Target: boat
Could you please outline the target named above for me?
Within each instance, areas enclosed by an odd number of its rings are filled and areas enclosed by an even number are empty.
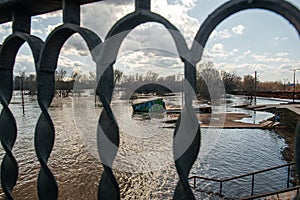
[[[162,98],[157,98],[155,99],[149,100],[141,102],[135,103],[132,104],[133,111],[136,112],[149,112],[149,111],[153,105],[161,105],[165,110],[166,108],[165,103]]]

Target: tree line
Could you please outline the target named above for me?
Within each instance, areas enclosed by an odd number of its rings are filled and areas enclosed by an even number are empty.
[[[199,68],[196,77],[197,81],[196,90],[197,95],[206,99],[210,99],[212,95],[220,95],[225,93],[230,94],[235,94],[237,93],[252,96],[257,92],[270,91],[292,91],[292,87],[288,87],[289,83],[284,83],[279,81],[271,82],[261,82],[257,80],[251,75],[246,75],[242,77],[233,72],[220,71],[214,68],[213,62],[207,62],[199,65]],[[183,89],[183,85],[182,80],[184,75],[182,74],[170,75],[165,77],[159,76],[157,72],[149,71],[147,73],[125,74],[122,70],[114,69],[114,80],[116,87],[122,90],[129,90],[144,93],[153,93],[162,94],[170,92],[181,92]],[[55,83],[56,95],[60,97],[67,97],[71,93],[76,93],[80,94],[80,92],[86,89],[95,89],[96,85],[96,72],[89,72],[89,74],[85,74],[78,72],[72,72],[72,74],[68,76],[66,70],[61,68],[56,71],[55,76]],[[26,74],[24,71],[14,77],[14,90],[27,90],[29,95],[36,95],[37,91],[36,82],[36,76],[33,74]]]

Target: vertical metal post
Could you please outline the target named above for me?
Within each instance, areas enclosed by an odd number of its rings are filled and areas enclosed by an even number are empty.
[[[287,188],[289,188],[290,176],[290,165],[288,165],[288,171],[287,184]]]
[[[254,86],[254,105],[256,105],[256,101],[257,91],[257,71],[255,71],[255,75]]]
[[[251,192],[251,196],[253,196],[254,192],[254,174],[252,174],[252,185]]]
[[[25,110],[24,105],[25,107],[24,98],[24,77],[21,77],[21,93],[22,107],[23,115],[25,115]]]
[[[294,104],[295,96],[295,75],[296,69],[292,70],[294,71],[294,79],[293,92],[293,102]]]
[[[222,195],[222,184],[223,182],[221,180],[220,185],[220,195]]]
[[[135,0],[135,6],[136,10],[142,10],[142,9],[146,10],[150,10],[151,8],[151,0]]]
[[[62,1],[63,13],[63,22],[66,23],[70,23],[80,25],[80,5],[77,1],[69,0],[64,0]]]

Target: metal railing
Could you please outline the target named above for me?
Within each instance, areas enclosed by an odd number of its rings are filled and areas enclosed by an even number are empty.
[[[278,196],[280,194],[289,192],[294,191],[296,191],[297,196],[299,194],[300,186],[296,186],[294,187],[293,187],[277,191],[268,193],[261,194],[248,197],[240,199],[243,200],[249,200],[256,199],[260,198],[267,197],[275,195]]]
[[[214,178],[210,178],[199,176],[193,176],[189,177],[189,180],[193,180],[193,188],[197,188],[197,181],[198,179],[203,180],[211,181],[219,183],[219,194],[217,195],[223,196],[222,191],[223,193],[223,183],[226,182],[242,178],[247,177],[251,177],[251,191],[250,195],[253,196],[254,194],[255,179],[255,175],[257,175],[265,172],[272,171],[278,169],[287,167],[287,175],[286,188],[289,188],[290,186],[291,166],[295,165],[295,162],[291,162],[293,163],[290,163],[273,167],[261,170],[256,171],[249,173],[237,176],[235,176],[228,178],[220,179]]]
[[[112,170],[112,165],[119,148],[119,128],[111,108],[111,102],[114,85],[113,78],[113,66],[117,59],[118,50],[129,32],[144,23],[155,22],[164,26],[169,32],[173,39],[181,61],[184,65],[184,77],[192,90],[196,91],[196,64],[200,62],[207,42],[211,34],[219,24],[232,15],[238,12],[249,9],[262,9],[274,12],[283,17],[291,23],[299,34],[300,30],[300,10],[286,0],[236,0],[228,1],[211,13],[200,26],[195,36],[191,47],[188,47],[185,39],[177,27],[160,15],[151,11],[151,0],[135,0],[135,10],[118,21],[110,30],[103,40],[93,31],[81,26],[81,5],[86,3],[97,2],[102,0],[43,0],[1,0],[0,5],[0,25],[12,20],[12,28],[11,33],[3,42],[0,47],[0,101],[3,108],[0,115],[0,139],[5,153],[1,165],[1,185],[6,199],[13,199],[13,190],[17,182],[19,170],[18,162],[13,152],[18,133],[16,120],[9,107],[12,98],[13,88],[13,70],[18,51],[24,43],[28,44],[32,52],[37,78],[37,84],[38,88],[37,95],[41,113],[37,122],[34,135],[34,147],[40,166],[40,170],[37,179],[37,190],[39,199],[58,199],[58,186],[55,176],[48,165],[55,139],[55,127],[48,110],[54,96],[55,86],[55,73],[61,49],[66,41],[74,34],[79,34],[86,43],[97,68],[97,77],[99,81],[96,91],[103,105],[103,109],[97,125],[104,131],[96,133],[99,137],[99,157],[110,162],[103,164],[104,171],[98,186],[98,199],[120,199],[120,189]],[[180,131],[180,119],[174,131],[173,146],[173,151],[176,169],[179,176],[179,180],[174,190],[173,199],[196,199],[189,185],[188,175],[198,155],[200,148],[201,139],[199,125],[194,133]],[[55,10],[62,10],[62,24],[55,28],[44,40],[34,35],[31,26],[31,18],[36,15],[51,12]],[[183,153],[181,140],[177,137],[192,134],[190,146],[185,147]],[[187,110],[192,111],[191,91],[184,94]],[[105,136],[115,148],[105,149],[105,141],[100,138]],[[222,183],[231,179],[215,180],[220,182],[220,190],[222,193]],[[193,112],[188,112],[190,119],[197,119]],[[112,37],[117,40],[111,42]],[[99,17],[99,23],[103,20]],[[189,122],[193,120],[185,120]]]

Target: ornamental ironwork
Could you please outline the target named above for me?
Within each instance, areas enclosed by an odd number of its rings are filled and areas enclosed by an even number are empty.
[[[6,0],[0,2],[0,23],[12,21],[12,33],[3,41],[0,51],[0,100],[3,107],[0,117],[0,139],[5,152],[1,166],[1,185],[7,199],[13,199],[12,192],[18,178],[18,164],[12,152],[17,135],[17,130],[15,118],[8,106],[12,98],[13,88],[13,68],[18,50],[24,43],[28,43],[33,55],[37,77],[38,93],[38,101],[41,111],[35,128],[34,143],[36,154],[40,164],[37,186],[39,199],[58,199],[58,187],[54,175],[49,168],[47,163],[51,153],[55,139],[55,128],[48,112],[49,107],[54,96],[55,88],[55,74],[58,58],[63,45],[73,34],[78,33],[85,41],[96,64],[98,81],[96,93],[100,98],[104,108],[99,118],[97,134],[98,153],[105,169],[99,182],[98,199],[120,199],[120,189],[112,170],[112,164],[118,151],[119,143],[119,128],[111,108],[111,101],[114,87],[113,74],[113,69],[120,46],[130,31],[143,23],[154,22],[161,24],[169,31],[176,45],[178,53],[184,66],[185,88],[184,86],[185,105],[175,127],[173,143],[173,152],[175,164],[179,178],[177,185],[174,191],[173,199],[195,199],[188,181],[188,175],[199,153],[201,137],[199,124],[192,107],[193,92],[196,87],[196,64],[201,60],[206,43],[213,30],[225,19],[233,14],[243,10],[258,8],[272,11],[284,17],[294,26],[299,34],[300,28],[300,12],[296,7],[284,0],[230,0],[211,13],[198,30],[191,48],[188,47],[184,38],[176,26],[160,15],[151,11],[151,0],[135,0],[135,11],[120,19],[110,30],[105,39],[101,40],[97,34],[90,30],[80,26],[80,6],[87,3],[97,2],[97,0],[66,0],[58,1],[50,0],[46,1],[34,0]],[[55,28],[44,41],[30,33],[31,27],[31,17],[39,14],[48,13],[55,10],[63,10],[63,24]]]

